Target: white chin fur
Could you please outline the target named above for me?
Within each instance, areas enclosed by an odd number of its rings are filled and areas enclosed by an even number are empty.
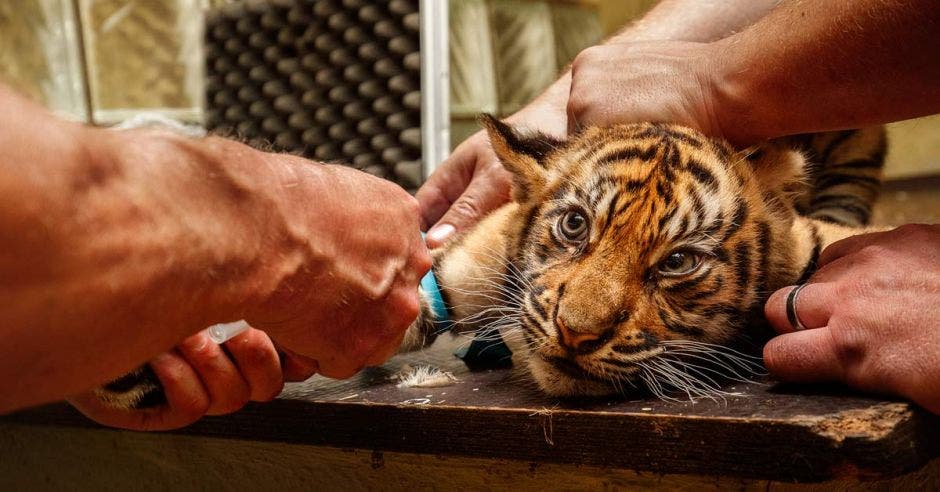
[[[551,396],[560,397],[591,396],[605,396],[618,393],[613,386],[599,382],[574,379],[562,373],[543,360],[536,356],[530,356],[527,361],[530,372],[542,391]]]

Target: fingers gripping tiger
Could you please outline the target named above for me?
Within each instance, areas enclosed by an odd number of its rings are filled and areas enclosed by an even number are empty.
[[[746,339],[759,344],[765,336],[755,325],[762,320],[762,305],[772,291],[807,279],[822,248],[832,242],[864,231],[877,191],[884,151],[884,129],[876,128],[788,139],[741,152],[684,127],[658,124],[638,124],[588,129],[563,142],[541,135],[525,135],[489,116],[482,119],[498,157],[514,177],[512,202],[484,219],[476,228],[437,251],[434,266],[457,326],[467,331],[489,325],[499,326],[542,390],[556,396],[603,395],[641,387],[665,398],[670,390],[682,390],[690,397],[720,393],[720,379],[745,375],[757,364],[733,348]],[[809,151],[828,159],[815,165],[807,162]],[[415,331],[426,330],[431,324],[418,322]]]
[[[436,251],[434,268],[457,331],[499,330],[542,390],[554,396],[603,395],[643,388],[665,399],[676,389],[691,397],[721,394],[721,380],[744,377],[760,365],[735,349],[745,341],[761,343],[762,304],[773,290],[807,279],[822,248],[839,239],[865,231],[878,190],[885,145],[882,127],[788,138],[741,152],[684,127],[660,124],[639,124],[587,129],[563,142],[540,134],[524,134],[487,115],[482,120],[498,158],[513,175],[512,202],[490,214],[474,228]],[[100,397],[115,406],[138,407],[161,403],[162,388],[146,366],[98,390]],[[414,350],[433,342],[436,323],[426,301],[406,338],[401,350]]]

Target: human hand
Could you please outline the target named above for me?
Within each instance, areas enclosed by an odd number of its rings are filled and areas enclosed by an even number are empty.
[[[408,327],[419,313],[418,284],[432,263],[420,232],[417,201],[396,185],[347,167],[314,165],[300,158],[270,154],[265,158],[289,172],[289,184],[276,188],[277,211],[273,239],[266,254],[279,261],[275,273],[276,283],[255,307],[248,310],[245,319],[254,326],[264,330],[281,346],[316,361],[319,373],[332,378],[347,378],[368,365],[378,365],[395,353]]]
[[[587,126],[607,126],[618,123],[657,122],[677,123],[694,128],[714,137],[730,137],[719,124],[715,109],[717,85],[712,79],[712,68],[720,60],[712,44],[703,43],[659,41],[655,42],[605,44],[584,49],[574,60],[571,67],[571,87],[567,107],[569,134]]]
[[[442,245],[456,232],[465,230],[477,222],[490,211],[509,201],[511,182],[511,175],[499,162],[489,143],[485,132],[479,131],[460,144],[454,151],[432,174],[415,195],[420,205],[424,229],[430,227],[426,239],[428,247],[433,249]]]
[[[464,140],[434,172],[417,192],[416,197],[420,205],[424,228],[429,228],[426,239],[428,247],[433,249],[442,245],[455,233],[463,231],[472,226],[490,212],[509,201],[511,188],[511,175],[500,163],[491,147],[486,132],[481,130]],[[506,119],[523,128],[563,137],[565,129],[564,103],[553,98],[555,90],[550,89],[542,98]],[[558,82],[567,88],[567,77]]]
[[[211,341],[206,333],[200,332],[186,339],[172,351],[157,356],[148,363],[161,382],[167,403],[156,408],[134,409],[119,409],[102,401],[94,392],[87,392],[68,399],[73,406],[86,416],[102,425],[127,429],[145,431],[168,430],[186,426],[206,415],[221,415],[237,411],[249,401],[269,401],[279,394],[285,381],[303,381],[316,372],[316,363],[292,354],[285,354],[281,357],[269,337],[261,330],[249,329],[224,343],[224,348]]]
[[[796,332],[787,320],[786,299],[793,287],[782,288],[770,297],[765,307],[766,318],[781,335],[771,340],[764,348],[764,362],[773,376],[784,381],[807,382],[840,382],[864,391],[900,395],[913,401],[934,413],[940,413],[940,225],[908,225],[890,231],[856,236],[834,243],[823,251],[819,260],[820,267],[797,297],[796,311],[806,330]]]

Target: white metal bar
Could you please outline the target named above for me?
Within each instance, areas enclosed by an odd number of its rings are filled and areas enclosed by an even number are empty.
[[[422,167],[425,180],[430,175],[441,161],[449,154],[450,148],[448,20],[448,0],[420,0],[419,7],[421,23],[420,42],[421,70],[421,97]]]

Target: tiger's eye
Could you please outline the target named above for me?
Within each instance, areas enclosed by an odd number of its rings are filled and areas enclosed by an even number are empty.
[[[664,260],[659,264],[659,272],[667,276],[676,276],[688,274],[695,270],[700,265],[700,257],[694,253],[678,251],[672,253]]]
[[[570,210],[563,215],[558,224],[558,230],[561,236],[566,240],[575,242],[584,240],[587,236],[588,224],[587,220],[583,214],[577,210]]]

